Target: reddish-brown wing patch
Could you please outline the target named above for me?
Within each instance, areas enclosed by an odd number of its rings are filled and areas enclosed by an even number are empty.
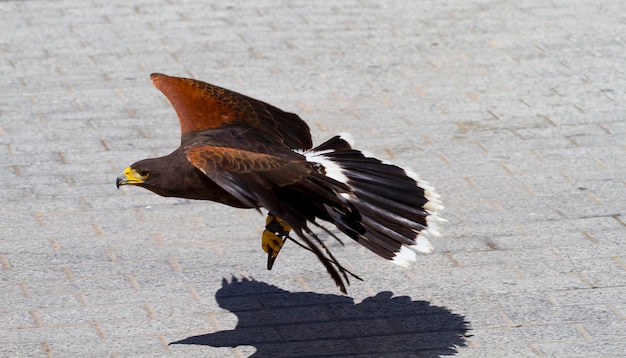
[[[274,187],[293,184],[309,174],[305,159],[298,157],[287,159],[268,154],[254,152],[227,147],[207,146],[200,146],[189,149],[186,154],[188,160],[196,167],[227,190],[234,185],[238,185],[244,182],[251,183],[253,182],[267,189]]]
[[[219,169],[234,173],[246,173],[254,171],[266,171],[275,170],[287,165],[287,161],[271,155],[236,149],[227,147],[203,146],[190,149],[187,153],[188,160],[195,166],[207,173]]]
[[[161,74],[152,74],[151,78],[155,87],[161,91],[171,103],[178,116],[182,134],[192,131],[196,131],[219,127],[224,124],[239,120],[246,121],[252,124],[258,120],[252,107],[239,95],[231,91],[196,80],[169,76]]]

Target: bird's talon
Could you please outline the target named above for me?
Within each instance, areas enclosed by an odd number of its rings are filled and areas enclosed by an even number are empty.
[[[264,251],[273,257],[276,257],[282,246],[284,241],[280,237],[266,229],[263,231],[262,238],[262,247]]]
[[[284,243],[288,237],[291,228],[280,219],[270,214],[269,213],[266,222],[266,227],[262,235],[262,248],[268,255],[267,267],[270,271],[274,262]]]
[[[279,236],[283,237],[288,235],[291,229],[292,228],[279,218],[268,213],[268,217],[266,219],[266,230],[274,233]]]

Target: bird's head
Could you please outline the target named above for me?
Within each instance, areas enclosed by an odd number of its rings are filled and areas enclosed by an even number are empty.
[[[148,159],[137,162],[126,168],[124,170],[116,179],[116,185],[118,188],[122,185],[135,185],[151,189],[151,187],[159,186],[160,169],[159,171],[160,163],[156,158],[154,159]]]
[[[145,159],[137,162],[126,168],[116,179],[116,185],[118,188],[123,185],[130,185],[142,187],[162,196],[169,197],[173,196],[194,199],[203,198],[207,196],[202,194],[206,184],[204,181],[210,181],[207,177],[184,158],[180,158],[180,152],[177,151],[165,157]]]

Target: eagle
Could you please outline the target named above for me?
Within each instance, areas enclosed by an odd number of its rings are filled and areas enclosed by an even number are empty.
[[[361,279],[341,265],[320,237],[320,232],[341,242],[340,233],[327,228],[323,223],[331,223],[340,232],[384,259],[405,266],[416,260],[417,252],[428,253],[434,250],[427,237],[440,235],[437,222],[444,220],[438,214],[443,208],[440,197],[429,184],[411,170],[377,158],[369,152],[354,149],[352,135],[342,132],[314,148],[308,125],[298,116],[256,99],[198,80],[155,73],[150,76],[154,86],[164,94],[176,112],[181,129],[181,146],[166,156],[141,160],[127,167],[116,179],[116,186],[129,185],[142,187],[162,196],[213,201],[239,208],[266,209],[268,214],[260,245],[267,255],[267,268],[271,269],[283,244],[289,240],[312,252],[324,266],[342,293],[346,293],[349,276]]]

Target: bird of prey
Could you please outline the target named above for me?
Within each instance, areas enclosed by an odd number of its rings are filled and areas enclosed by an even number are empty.
[[[269,270],[285,241],[289,239],[316,255],[341,291],[345,293],[349,275],[359,278],[341,265],[313,229],[318,229],[339,240],[336,234],[323,226],[319,222],[331,223],[341,232],[381,257],[400,265],[406,265],[416,260],[416,252],[429,253],[432,249],[428,236],[438,236],[438,213],[443,207],[433,188],[412,171],[376,158],[372,154],[352,148],[352,137],[344,132],[313,148],[309,126],[296,114],[285,112],[269,104],[229,90],[193,79],[151,74],[152,83],[167,97],[177,114],[181,130],[181,146],[166,156],[141,160],[127,167],[116,180],[116,185],[133,185],[142,187],[162,196],[214,201],[235,207],[269,210],[265,230],[262,236],[262,248],[267,253]]]

